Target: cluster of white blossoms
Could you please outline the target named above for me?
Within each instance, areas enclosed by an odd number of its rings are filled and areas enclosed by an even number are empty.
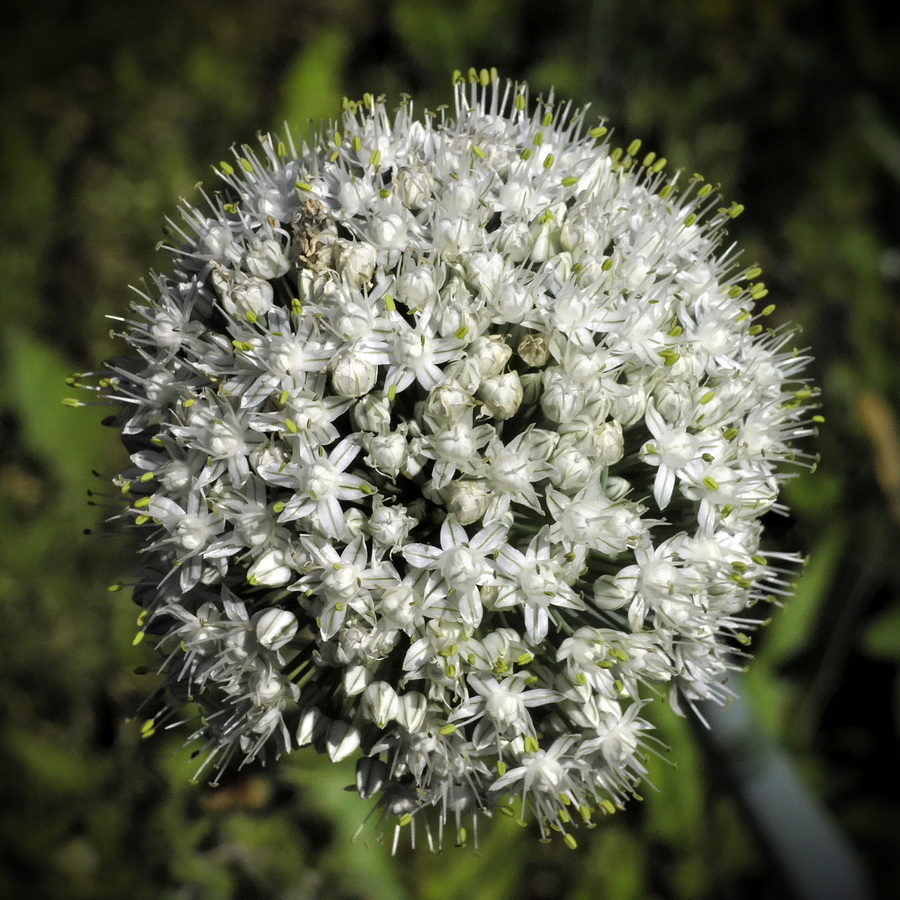
[[[174,273],[152,278],[121,329],[131,355],[111,361],[97,391],[115,404],[132,465],[117,478],[146,563],[134,595],[143,608],[141,630],[157,636],[167,679],[167,709],[144,727],[149,735],[191,700],[202,714],[195,736],[215,769],[311,745],[336,761],[357,754],[357,789],[399,830],[418,825],[436,845],[447,827],[463,842],[471,822],[498,809],[572,838],[573,824],[619,807],[635,793],[655,745],[643,707],[666,695],[674,704],[728,696],[722,681],[756,622],[747,607],[785,592],[792,556],[760,554],[761,517],[777,505],[782,463],[802,458],[790,445],[814,429],[803,365],[789,329],[766,329],[765,287],[721,239],[740,206],[726,205],[702,177],[666,176],[664,159],[610,146],[606,127],[588,127],[584,111],[545,98],[529,104],[526,87],[475,70],[456,78],[455,116],[442,109],[416,120],[408,99],[390,116],[380,98],[346,101],[342,118],[307,146],[266,137],[217,169],[222,184],[201,209],[185,203],[173,243]]]

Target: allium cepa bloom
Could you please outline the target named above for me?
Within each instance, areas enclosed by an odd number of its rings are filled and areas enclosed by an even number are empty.
[[[376,798],[383,824],[423,831],[434,846],[450,828],[456,841],[496,807],[562,834],[572,847],[575,823],[620,807],[635,794],[655,740],[643,715],[647,703],[727,699],[722,677],[740,664],[754,603],[784,593],[790,555],[760,555],[761,516],[776,509],[783,462],[806,459],[790,445],[813,430],[801,354],[792,347],[792,331],[766,328],[765,287],[722,239],[739,206],[726,204],[700,176],[668,175],[653,153],[611,148],[607,131],[569,103],[528,99],[527,87],[474,71],[455,78],[455,109],[415,117],[408,99],[391,115],[380,98],[346,103],[339,124],[323,127],[312,146],[266,136],[218,167],[218,188],[199,207],[184,203],[171,250],[175,268],[149,280],[120,329],[130,355],[111,361],[96,391],[122,409],[117,417],[132,463],[116,480],[129,505],[119,518],[141,537],[144,563],[136,589],[141,631],[157,638],[168,701],[144,733],[172,724],[187,700],[200,708],[201,771],[213,772],[311,745],[336,761],[355,755],[359,795]]]

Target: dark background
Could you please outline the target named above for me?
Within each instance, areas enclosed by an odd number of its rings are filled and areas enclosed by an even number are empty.
[[[661,712],[656,716],[676,766],[655,763],[646,802],[579,835],[579,850],[543,843],[505,820],[484,836],[481,849],[390,854],[381,844],[350,841],[368,807],[343,789],[353,771],[299,752],[275,767],[246,769],[217,790],[193,785],[184,728],[141,742],[139,705],[158,682],[133,670],[156,665],[151,649],[131,646],[138,608],[106,586],[127,577],[133,547],[81,533],[103,516],[107,481],[124,459],[113,434],[99,427],[104,409],[67,409],[65,376],[94,367],[114,350],[105,316],[125,313],[132,284],[168,259],[154,250],[164,218],[229,149],[285,122],[304,136],[308,121],[336,115],[342,95],[412,93],[423,108],[450,101],[451,70],[483,65],[585,104],[610,119],[622,144],[637,136],[680,168],[700,172],[748,209],[731,230],[747,261],[761,263],[779,321],[798,321],[815,358],[812,376],[822,390],[821,466],[786,487],[793,517],[771,522],[773,541],[811,557],[795,597],[755,641],[757,657],[745,681],[745,698],[854,851],[882,897],[900,896],[898,527],[900,519],[900,33],[887,4],[793,0],[553,0],[209,2],[123,4],[40,1],[2,13],[0,162],[0,897],[202,900],[206,898],[549,898],[621,900],[779,900],[792,894],[715,756],[704,750],[689,724]]]

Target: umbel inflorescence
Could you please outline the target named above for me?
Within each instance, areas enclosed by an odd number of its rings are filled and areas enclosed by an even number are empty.
[[[784,592],[788,555],[760,556],[761,516],[777,504],[782,463],[799,458],[791,443],[812,430],[802,355],[792,348],[792,331],[766,328],[765,287],[723,242],[726,224],[740,213],[699,176],[666,175],[662,159],[610,146],[606,127],[589,127],[584,111],[546,98],[529,104],[526,86],[474,71],[455,78],[455,115],[443,110],[416,119],[408,99],[390,116],[381,98],[345,103],[340,123],[322,129],[310,146],[266,136],[218,168],[219,186],[202,207],[182,205],[171,274],[153,276],[121,327],[131,355],[110,362],[97,391],[114,404],[132,463],[116,480],[129,504],[121,517],[142,539],[144,566],[134,596],[143,608],[140,631],[157,635],[167,681],[167,707],[144,727],[151,734],[189,700],[200,709],[196,738],[210,772],[311,744],[335,761],[356,754],[359,794],[377,797],[384,817],[440,843],[447,824],[461,840],[470,821],[499,807],[564,834],[596,812],[612,812],[634,794],[655,744],[641,712],[656,698],[677,704],[728,697],[722,682],[757,619],[747,608]]]

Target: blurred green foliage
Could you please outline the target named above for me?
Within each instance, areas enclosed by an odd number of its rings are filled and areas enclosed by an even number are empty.
[[[827,422],[819,439],[820,470],[789,483],[791,517],[771,523],[774,543],[811,555],[795,596],[760,636],[746,691],[766,729],[784,745],[886,895],[900,882],[898,739],[900,723],[900,610],[895,556],[900,519],[900,220],[900,36],[888,8],[847,0],[559,0],[551,5],[530,0],[283,0],[129,5],[126,16],[99,2],[40,0],[8,12],[0,138],[4,176],[0,252],[0,771],[0,896],[63,898],[217,898],[565,898],[573,900],[780,898],[788,896],[718,766],[683,719],[658,713],[670,759],[653,761],[646,801],[580,835],[579,850],[541,843],[504,818],[482,836],[481,849],[389,854],[369,825],[352,841],[368,810],[351,792],[352,770],[299,752],[275,767],[242,770],[217,789],[190,784],[193,769],[179,729],[141,742],[138,707],[154,688],[152,651],[131,645],[137,608],[105,586],[126,576],[133,548],[126,541],[81,535],[105,515],[107,477],[121,465],[124,453],[99,425],[104,411],[66,409],[66,376],[116,352],[104,317],[124,314],[130,284],[167,260],[153,251],[164,217],[229,148],[285,121],[298,133],[338,111],[341,94],[409,92],[431,108],[448,100],[451,69],[486,65],[595,107],[625,138],[640,137],[679,166],[701,172],[749,208],[734,230],[747,259],[763,265],[780,321],[797,320],[811,349]]]

